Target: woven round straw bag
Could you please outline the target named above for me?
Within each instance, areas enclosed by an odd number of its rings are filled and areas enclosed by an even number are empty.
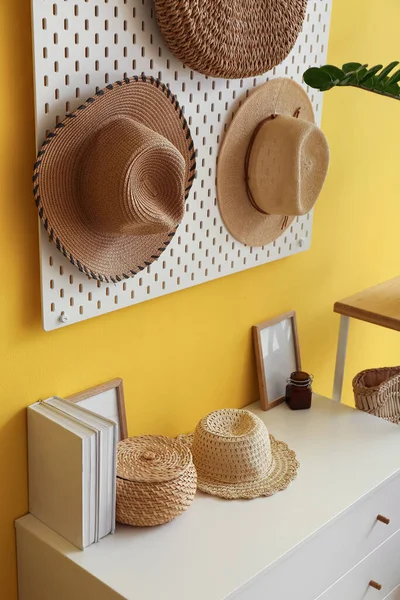
[[[160,257],[170,243],[184,214],[185,202],[195,176],[195,153],[188,125],[176,97],[167,86],[154,78],[143,75],[122,80],[106,86],[58,124],[55,130],[49,133],[40,150],[34,168],[33,180],[35,201],[42,221],[50,239],[71,263],[90,278],[113,283],[135,276]]]
[[[308,0],[155,0],[156,14],[160,29],[171,52],[187,66],[196,71],[213,77],[230,78],[241,78],[258,75],[264,73],[282,62],[292,49],[300,32],[305,15]]]
[[[223,409],[211,413],[199,422],[192,437],[187,435],[187,445],[191,446],[198,477],[198,490],[228,499],[249,499],[261,496],[268,496],[285,489],[296,476],[299,465],[295,454],[284,442],[276,440],[268,431],[262,420],[251,412],[239,409]]]
[[[353,389],[355,400],[355,404],[358,409],[387,420],[396,424],[400,424],[400,366],[369,369],[360,372],[353,380]]]
[[[254,246],[264,246],[277,239],[292,223],[297,216],[305,215],[312,209],[320,193],[327,174],[329,162],[329,147],[325,135],[315,124],[312,105],[305,90],[297,83],[287,78],[276,78],[260,86],[243,102],[226,131],[218,156],[217,175],[217,192],[219,208],[225,225],[231,235],[244,244]]]
[[[154,436],[133,437],[119,442],[117,453],[117,496],[116,517],[118,522],[136,526],[153,526],[167,523],[185,511],[190,505],[195,497],[197,482],[197,477],[190,450],[187,445],[177,440],[161,436]]]

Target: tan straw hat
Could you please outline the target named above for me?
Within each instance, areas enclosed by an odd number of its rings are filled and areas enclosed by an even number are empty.
[[[296,216],[303,215],[312,209],[322,189],[329,163],[329,146],[323,133],[314,123],[314,114],[310,100],[301,86],[290,79],[278,78],[264,84],[254,91],[239,109],[225,135],[218,158],[217,181],[217,193],[221,215],[228,230],[240,242],[253,246],[264,246],[276,239],[292,222]]]
[[[155,0],[156,14],[160,29],[171,52],[187,66],[196,71],[213,77],[232,78],[241,78],[258,75],[264,73],[282,62],[292,49],[300,32],[305,15],[308,0],[293,0],[286,2],[279,0],[204,0]]]
[[[50,238],[73,265],[90,278],[115,282],[134,276],[160,257],[170,242],[183,217],[185,202],[195,176],[195,151],[187,122],[176,98],[167,87],[158,80],[142,75],[116,82],[99,91],[60,123],[48,136],[38,154],[33,177],[36,206]]]
[[[269,496],[286,488],[296,476],[299,465],[294,452],[283,442],[276,440],[268,431],[262,420],[251,412],[239,409],[224,409],[211,413],[199,422],[193,435],[192,448],[193,459],[197,472],[199,490],[228,499],[244,498],[249,499],[261,496]]]

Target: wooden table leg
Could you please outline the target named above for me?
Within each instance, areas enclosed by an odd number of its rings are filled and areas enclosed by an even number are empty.
[[[336,360],[335,374],[334,378],[333,395],[333,400],[340,402],[342,393],[345,363],[347,344],[350,318],[347,316],[341,315]]]

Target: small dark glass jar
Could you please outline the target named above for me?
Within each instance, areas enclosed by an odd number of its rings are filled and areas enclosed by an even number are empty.
[[[312,386],[313,376],[303,371],[297,371],[292,373],[287,382],[285,399],[288,405],[292,410],[307,409],[311,407],[312,395]]]

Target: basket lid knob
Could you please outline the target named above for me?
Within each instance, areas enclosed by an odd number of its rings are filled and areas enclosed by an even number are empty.
[[[143,453],[143,459],[148,460],[154,460],[156,458],[156,454],[153,452],[147,451]]]

